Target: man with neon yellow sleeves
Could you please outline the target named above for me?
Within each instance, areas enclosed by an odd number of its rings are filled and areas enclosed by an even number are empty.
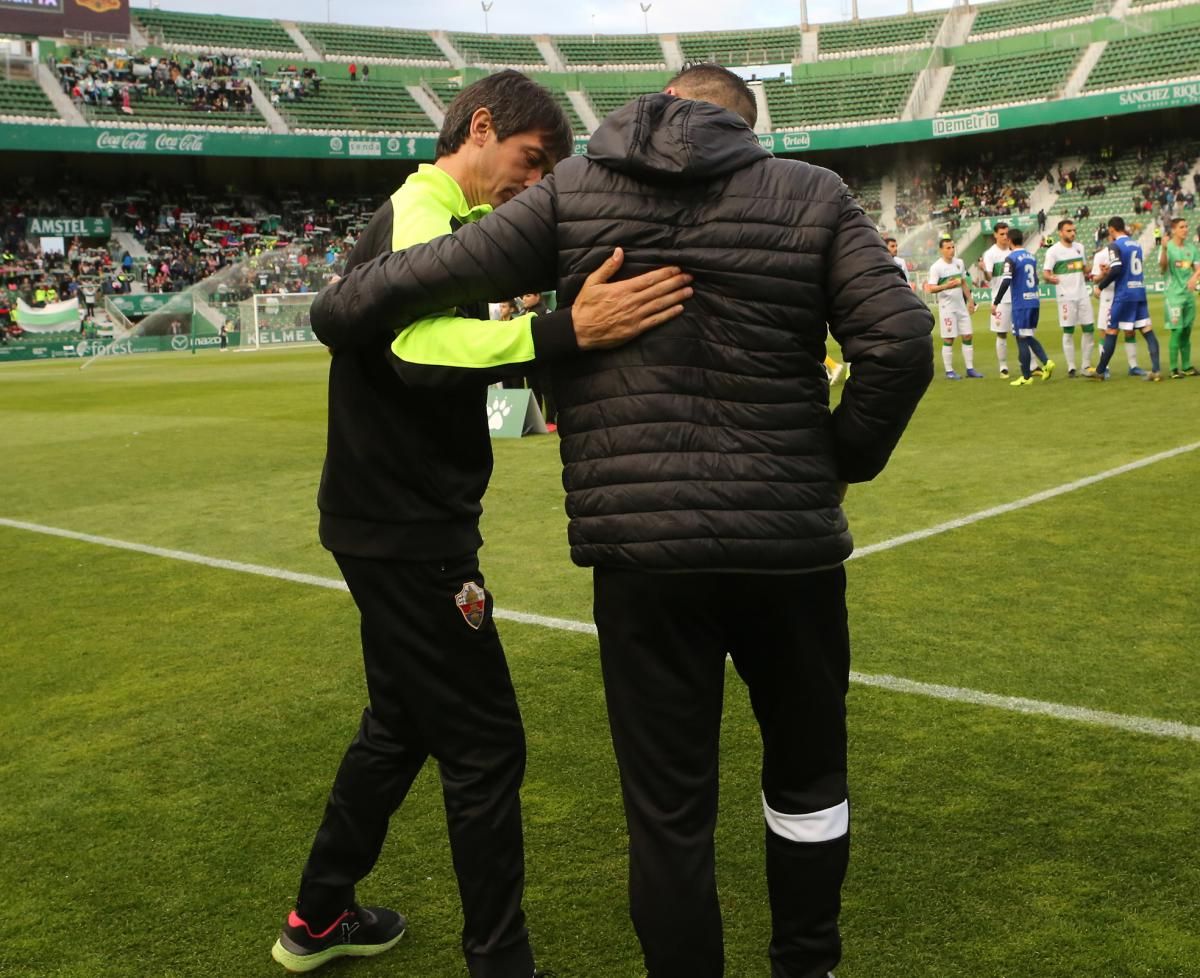
[[[1187,241],[1188,226],[1185,219],[1179,218],[1172,221],[1170,239],[1161,246],[1159,258],[1160,270],[1166,274],[1166,292],[1165,299],[1166,325],[1169,332],[1169,352],[1170,376],[1175,379],[1198,374],[1191,361],[1191,333],[1195,318],[1195,290],[1200,278],[1200,249],[1194,244]]]
[[[445,391],[412,390],[390,365],[391,323],[365,328],[358,314],[351,317],[358,328],[327,328],[314,316],[314,331],[330,349],[328,441],[317,506],[322,544],[333,553],[360,614],[360,634],[369,704],[344,755],[301,877],[296,904],[272,950],[273,958],[291,972],[308,972],[338,957],[375,956],[395,946],[407,920],[384,906],[362,906],[355,888],[374,867],[394,815],[428,758],[436,760],[442,780],[449,839],[463,910],[462,949],[472,978],[532,978],[534,960],[523,910],[524,863],[519,791],[525,767],[524,729],[478,559],[481,499],[489,481],[493,460],[485,412],[486,381],[468,381]],[[463,227],[537,183],[573,147],[568,122],[550,93],[516,71],[497,72],[467,87],[447,110],[434,164],[421,166],[373,216],[348,259],[347,272]],[[430,320],[437,333],[451,335],[465,324],[481,343],[499,349],[505,362],[579,355],[579,349],[618,344],[663,320],[655,314],[676,307],[682,279],[674,268],[615,284],[603,284],[620,263],[609,260],[567,312],[489,323],[486,308],[447,309],[439,305]],[[329,668],[347,643],[330,640]],[[497,350],[469,351],[483,361]]]

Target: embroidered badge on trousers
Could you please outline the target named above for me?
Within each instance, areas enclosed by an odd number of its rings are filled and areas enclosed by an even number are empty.
[[[474,582],[466,582],[455,597],[456,604],[465,621],[471,628],[478,630],[484,621],[486,604],[486,593],[483,588]]]

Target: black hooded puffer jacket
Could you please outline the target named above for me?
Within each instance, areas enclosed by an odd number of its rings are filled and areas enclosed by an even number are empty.
[[[659,570],[805,570],[837,564],[853,549],[839,498],[838,482],[870,479],[882,468],[932,375],[929,313],[897,274],[876,231],[835,173],[803,163],[771,158],[737,116],[709,104],[661,95],[643,97],[611,115],[590,141],[586,165],[562,165],[555,174],[561,300],[570,303],[590,269],[617,243],[626,250],[630,274],[673,263],[695,275],[695,294],[679,318],[618,349],[565,361],[554,373],[572,555],[579,564]],[[840,418],[831,415],[824,359],[827,321],[854,364]]]

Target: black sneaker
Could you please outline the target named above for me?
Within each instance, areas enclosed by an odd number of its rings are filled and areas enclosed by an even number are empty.
[[[347,910],[319,933],[314,933],[295,910],[290,913],[279,937],[272,949],[272,958],[290,972],[301,973],[315,969],[335,958],[344,956],[361,957],[378,955],[393,947],[403,936],[406,926],[406,917],[391,910],[379,907],[361,907],[356,904]]]
[[[1178,369],[1172,369],[1170,375],[1172,379],[1182,379],[1184,375],[1182,371]]]

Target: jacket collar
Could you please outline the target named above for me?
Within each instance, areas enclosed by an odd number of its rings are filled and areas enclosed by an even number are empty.
[[[439,205],[443,207],[463,223],[468,223],[479,219],[492,211],[491,205],[483,204],[470,207],[460,186],[447,172],[433,164],[422,163],[415,174],[409,178],[409,182],[415,184],[415,188],[428,195]]]

